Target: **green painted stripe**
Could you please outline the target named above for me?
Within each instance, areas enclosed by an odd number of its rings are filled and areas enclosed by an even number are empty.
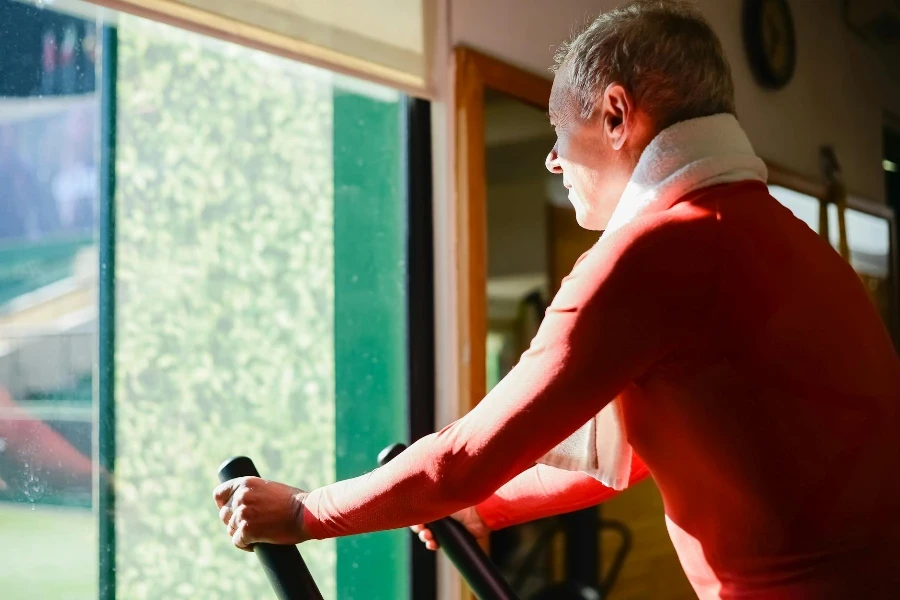
[[[336,476],[339,480],[357,476],[373,469],[379,450],[406,437],[405,212],[401,164],[401,107],[398,96],[394,101],[378,100],[335,88],[334,105],[335,348]],[[408,532],[394,531],[337,540],[337,567],[338,597],[342,600],[399,600],[408,597],[409,563]]]

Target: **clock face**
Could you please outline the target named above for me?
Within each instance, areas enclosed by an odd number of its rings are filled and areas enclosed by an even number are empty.
[[[796,59],[796,44],[792,16],[787,0],[745,0],[744,15],[744,34],[749,60],[759,81],[768,87],[779,88],[787,84],[793,75]]]
[[[762,23],[762,38],[764,50],[769,63],[774,71],[781,73],[789,66],[792,29],[789,16],[784,11],[778,0],[766,0],[763,4],[761,19]]]

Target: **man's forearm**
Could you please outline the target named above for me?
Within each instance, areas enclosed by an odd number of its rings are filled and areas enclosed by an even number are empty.
[[[544,465],[536,465],[514,478],[485,501],[475,508],[487,527],[492,531],[534,520],[595,506],[620,493],[604,485],[592,477],[582,472],[568,471]],[[647,467],[635,454],[628,486],[637,483],[648,475]]]

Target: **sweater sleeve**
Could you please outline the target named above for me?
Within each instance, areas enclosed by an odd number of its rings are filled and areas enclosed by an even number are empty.
[[[578,510],[601,504],[620,493],[582,472],[565,470],[539,464],[515,477],[475,508],[489,530],[496,530],[530,521]],[[634,454],[628,485],[629,487],[645,479],[649,474],[647,467],[638,456]]]
[[[628,227],[603,238],[575,267],[552,302],[531,345],[511,372],[467,415],[435,433],[420,439],[388,464],[365,475],[313,490],[304,502],[304,524],[309,536],[319,539],[396,528],[432,521],[484,501],[504,484],[536,463],[538,459],[596,414],[630,383],[642,376],[690,331],[708,304],[715,265],[712,228],[706,219],[688,219],[677,225],[655,221],[639,229]]]

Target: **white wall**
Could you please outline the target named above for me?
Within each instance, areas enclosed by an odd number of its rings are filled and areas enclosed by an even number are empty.
[[[835,144],[850,189],[859,195],[883,202],[883,174],[881,170],[881,125],[885,108],[900,114],[900,84],[890,81],[868,47],[856,39],[841,22],[838,0],[792,0],[798,43],[798,62],[795,77],[787,88],[773,93],[755,84],[744,53],[740,31],[741,0],[697,0],[699,5],[721,38],[733,70],[739,116],[760,156],[810,176],[819,178],[818,147],[825,143]],[[466,45],[536,73],[545,74],[552,62],[553,48],[599,12],[620,3],[612,0],[449,0],[449,45]]]

